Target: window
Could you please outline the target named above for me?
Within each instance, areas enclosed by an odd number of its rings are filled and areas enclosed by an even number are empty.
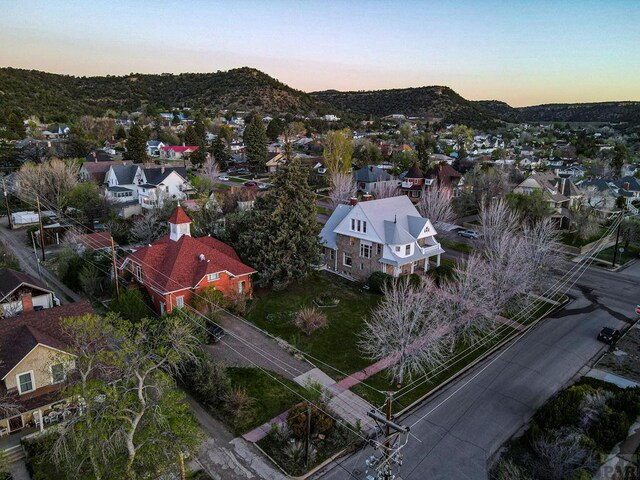
[[[410,244],[405,246],[405,255],[409,255],[411,251],[411,246]]]
[[[208,282],[212,282],[220,279],[220,274],[219,272],[217,273],[212,273],[207,275],[207,278]]]
[[[136,266],[136,276],[138,280],[138,281],[142,282],[143,280],[143,274],[142,267],[140,266]]]
[[[383,246],[382,244],[376,244],[376,253],[377,255],[381,255],[382,254]]]
[[[401,247],[400,246],[396,246],[395,249],[396,252],[400,252],[401,251]]]
[[[245,289],[245,281],[240,281],[238,285],[238,291],[240,294],[244,293]]]
[[[334,250],[330,249],[326,249],[328,250],[329,258],[330,260],[334,260],[334,256],[335,254]]]
[[[414,198],[418,198],[420,194],[420,192],[418,191],[413,191],[412,190],[411,195]]]
[[[35,390],[33,379],[33,372],[26,372],[28,373],[21,374],[17,376],[17,381],[19,393],[22,394]]]
[[[64,365],[60,363],[58,364],[51,365],[51,372],[52,384],[57,384],[62,382],[65,380],[65,376]]]
[[[371,258],[371,252],[372,248],[371,245],[366,244],[361,242],[360,247],[360,257],[367,258]]]
[[[362,220],[351,219],[351,229],[352,231],[356,231],[364,233],[366,233],[367,229],[367,222]]]
[[[179,308],[183,308],[184,306],[184,296],[179,296],[177,297],[176,298],[176,306]]]
[[[356,225],[357,231],[360,232],[361,230],[361,221],[359,220],[357,220]]]
[[[344,253],[343,256],[343,265],[345,266],[352,267],[352,255],[349,253]]]
[[[366,233],[367,229],[367,223],[368,222],[364,221],[362,223],[362,229],[363,227],[362,232],[365,233]]]
[[[351,219],[351,230],[354,231],[356,230],[355,225],[355,221],[356,223],[355,219]]]
[[[364,264],[362,263],[360,263],[360,270],[364,270]]]

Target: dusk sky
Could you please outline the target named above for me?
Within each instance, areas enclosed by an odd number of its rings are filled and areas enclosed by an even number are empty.
[[[244,66],[257,68],[296,88],[307,91],[327,89],[360,90],[446,84],[468,99],[499,99],[516,106],[555,102],[581,102],[615,100],[640,100],[640,0],[476,1],[277,1],[216,1],[194,0],[174,1],[63,1],[0,0],[0,65],[79,75],[120,75],[132,72],[153,73],[210,72]]]

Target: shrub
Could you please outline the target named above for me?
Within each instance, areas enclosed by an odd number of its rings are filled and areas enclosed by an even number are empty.
[[[310,434],[324,434],[333,428],[333,419],[328,415],[315,406],[308,407],[304,402],[291,408],[287,417],[287,424],[295,438],[302,439],[307,436],[308,422],[307,417],[309,410],[311,414],[310,425],[311,429]]]
[[[384,286],[389,284],[392,280],[392,276],[384,272],[374,272],[369,276],[368,281],[369,289],[377,293],[383,294]]]
[[[300,310],[296,316],[295,323],[296,327],[298,328],[306,334],[309,335],[319,328],[325,326],[327,322],[327,316],[314,307],[306,307]]]
[[[422,279],[419,274],[414,273],[410,275],[409,276],[409,282],[412,286],[419,287],[422,283]]]
[[[229,302],[224,297],[223,293],[215,288],[214,286],[209,286],[202,290],[193,301],[193,307],[208,318],[215,321],[220,316],[221,310],[227,307]]]
[[[631,422],[624,412],[615,412],[606,406],[599,420],[593,424],[589,432],[591,436],[600,450],[607,453],[620,441],[626,438]]]
[[[247,307],[248,299],[247,295],[243,293],[235,293],[228,296],[227,300],[229,309],[233,312],[239,315],[245,315],[247,311]]]
[[[628,418],[633,419],[640,415],[640,388],[637,387],[629,389],[623,390],[617,393],[608,403],[609,407],[614,411],[627,413],[626,414]]]
[[[142,319],[149,316],[151,312],[150,307],[147,303],[144,295],[142,291],[136,288],[126,288],[121,290],[120,296],[115,298],[110,304],[110,308],[113,312],[117,313],[123,318],[131,322],[136,323]]]
[[[248,394],[245,388],[241,387],[231,387],[224,397],[225,406],[226,410],[237,420],[242,414],[245,409],[254,401]]]
[[[226,401],[230,392],[230,381],[225,367],[221,364],[216,362],[207,355],[198,362],[193,362],[186,366],[183,372],[183,377],[187,385],[194,395],[203,405],[209,409],[219,407],[222,403]]]

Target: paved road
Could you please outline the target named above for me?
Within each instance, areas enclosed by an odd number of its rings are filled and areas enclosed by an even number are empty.
[[[0,220],[0,240],[4,242],[18,260],[22,270],[35,278],[39,278],[39,274],[35,256],[32,248],[27,245],[26,240],[26,228],[21,228],[13,230],[8,230],[8,220],[4,218]],[[78,301],[82,298],[67,287],[57,278],[41,266],[40,271],[41,279],[47,286],[53,290],[62,303],[67,303],[70,301]],[[45,250],[45,255],[51,254],[51,250],[48,246]],[[40,255],[39,249],[37,254]]]
[[[640,262],[616,274],[595,268],[589,269],[570,292],[574,299],[567,307],[537,326],[475,378],[482,367],[477,368],[401,419],[402,423],[410,425],[421,419],[411,430],[421,442],[411,438],[404,451],[404,464],[400,472],[401,479],[461,479],[486,480],[488,461],[498,448],[524,425],[539,406],[578,375],[586,372],[586,367],[605,347],[594,339],[603,325],[621,327],[635,318],[633,312],[639,297]],[[365,478],[363,464],[364,458],[372,452],[366,451],[343,459],[321,475],[325,479]],[[469,384],[435,410],[437,406],[468,380]]]

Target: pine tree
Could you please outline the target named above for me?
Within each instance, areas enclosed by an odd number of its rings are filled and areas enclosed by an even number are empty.
[[[267,135],[270,140],[274,142],[278,142],[278,137],[282,134],[285,126],[283,122],[278,118],[273,118],[269,123],[266,130]]]
[[[125,160],[131,160],[135,163],[144,163],[147,159],[146,148],[147,136],[141,127],[136,124],[129,130],[129,137],[126,144],[127,150],[124,156]]]
[[[250,121],[245,129],[243,138],[245,145],[245,149],[246,157],[252,171],[257,173],[266,171],[266,164],[268,153],[267,147],[268,141],[265,127],[259,114],[253,114]]]
[[[274,187],[267,194],[256,199],[253,210],[238,214],[230,219],[230,232],[235,232],[233,242],[244,260],[258,271],[258,284],[278,288],[284,288],[291,282],[307,275],[318,261],[320,254],[319,236],[320,227],[316,219],[316,198],[307,181],[307,175],[300,163],[294,159],[279,167],[273,181]]]
[[[126,140],[127,137],[126,132],[123,126],[121,125],[120,124],[118,128],[116,131],[115,138],[118,140]]]
[[[429,169],[429,153],[428,148],[424,139],[424,137],[420,136],[417,141],[416,146],[416,151],[418,164],[424,173]]]
[[[188,125],[186,129],[185,128],[184,140],[185,144],[189,146],[193,146],[198,145],[198,136],[193,125]]]
[[[228,151],[226,143],[219,134],[213,142],[211,147],[210,152],[214,159],[220,166],[224,168],[226,164],[231,157]]]

